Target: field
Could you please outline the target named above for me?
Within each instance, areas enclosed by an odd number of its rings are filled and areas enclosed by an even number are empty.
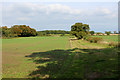
[[[118,76],[117,73],[118,62],[117,55],[117,48],[111,47],[111,48],[106,44],[90,43],[86,41],[82,40],[70,40],[68,36],[64,36],[66,37],[27,37],[11,39],[3,39],[2,42],[2,51],[3,51],[2,55],[3,59],[2,58],[3,66],[3,78],[115,78]],[[104,39],[109,41],[110,40],[112,39],[116,41],[117,38],[113,38],[113,36],[111,36],[108,38],[107,38],[103,36]]]
[[[118,36],[114,35],[108,36],[110,35],[106,36],[92,36],[95,37],[100,37],[104,39],[105,41],[112,42],[110,41],[114,42],[118,42]]]
[[[36,52],[43,52],[56,49],[65,49],[69,48],[68,43],[69,45],[68,40],[68,38],[66,37],[62,37],[58,38],[54,37],[31,37],[29,38],[24,38],[8,39],[3,39],[2,42],[3,45],[2,46],[3,55],[2,53],[3,61],[3,77],[7,77],[8,78],[12,77],[17,78],[17,77],[22,78],[23,76],[23,78],[27,76],[32,70],[36,69],[36,65],[32,60],[28,60],[28,58],[24,56],[29,55]]]

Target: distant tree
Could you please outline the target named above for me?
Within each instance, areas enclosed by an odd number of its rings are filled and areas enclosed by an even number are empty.
[[[119,33],[120,35],[120,30]]]
[[[29,27],[30,26],[22,25],[15,25],[11,27],[11,30],[12,34],[16,34],[21,37],[35,36],[37,35],[37,34],[36,30]]]
[[[38,33],[37,31],[37,36],[44,36],[48,35],[44,32],[39,31]]]
[[[103,35],[103,33],[101,32],[97,32],[96,35]]]
[[[65,34],[64,33],[59,36],[64,36]]]
[[[11,33],[13,34],[17,34],[15,35],[21,36],[22,32],[22,28],[18,25],[15,25],[11,27]]]
[[[90,31],[90,34],[93,35],[94,35],[95,32],[94,31]]]
[[[36,30],[31,28],[30,35],[32,36],[36,36],[37,34]]]
[[[111,33],[111,31],[105,31],[105,34],[110,35]]]
[[[0,25],[0,39],[2,36],[2,27]]]
[[[42,37],[44,33],[46,35],[53,34],[70,34],[70,31],[58,30],[47,30],[43,31],[37,31],[39,37],[41,35]],[[40,35],[39,36],[39,34],[40,34]]]
[[[118,32],[114,31],[114,35],[115,34]]]
[[[15,25],[10,28],[7,28],[7,26],[4,26],[0,29],[2,29],[2,36],[5,37],[19,37],[17,36],[22,37],[34,36],[38,35],[37,34],[36,30],[29,27],[30,26],[22,25]]]
[[[85,38],[89,33],[89,29],[90,29],[88,24],[79,23],[75,23],[75,24],[71,26],[71,34],[78,38],[79,39]]]
[[[8,31],[6,30],[8,30],[7,26],[4,26],[0,29],[2,29],[2,35],[3,37],[7,37],[8,35]]]

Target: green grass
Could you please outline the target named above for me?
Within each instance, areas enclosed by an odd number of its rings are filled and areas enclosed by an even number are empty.
[[[102,39],[109,42],[113,41],[111,42],[118,42],[118,36],[114,35],[107,35],[103,36],[92,36],[95,37],[99,37],[104,38]]]
[[[106,44],[90,43],[86,41],[82,40],[77,40],[69,41],[69,38],[64,36],[65,37],[54,37],[51,36],[47,37],[27,37],[11,39],[4,39],[2,40],[3,46],[2,44],[3,56],[3,77],[6,78],[37,78],[83,78],[115,78],[118,76],[117,71],[118,64],[117,53],[117,49],[115,48],[111,48]]]
[[[41,52],[57,49],[65,49],[69,48],[68,37],[56,37],[58,38],[54,37],[27,37],[29,38],[24,37],[23,38],[7,39],[3,39],[2,42],[2,47],[3,55],[2,53],[3,61],[3,78],[24,78],[28,76],[30,72],[36,69],[36,64],[31,60],[27,60],[29,59],[25,57],[25,55],[29,55],[35,52]]]
[[[74,66],[70,68],[74,68],[74,71],[73,72],[76,70],[76,71],[80,71],[80,69],[76,69],[75,70],[75,66],[76,67],[80,68],[82,66],[80,65],[85,66],[82,69],[84,74],[86,75],[83,75],[87,78],[117,78],[118,76],[117,71],[118,73],[118,61],[117,48],[109,48],[107,45],[94,43],[90,43],[86,41],[82,40],[77,40],[79,41],[72,41],[72,45],[73,43],[72,47],[74,48],[74,52],[77,53],[77,58],[76,58],[73,60],[77,62],[73,64]],[[78,72],[77,74],[79,74]]]

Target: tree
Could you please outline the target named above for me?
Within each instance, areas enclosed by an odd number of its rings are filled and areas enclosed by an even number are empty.
[[[36,36],[37,34],[36,30],[29,27],[30,26],[22,25],[15,25],[11,27],[11,30],[12,34],[16,34],[20,37],[27,37],[32,36]]]
[[[64,33],[59,36],[64,36],[65,34]]]
[[[58,30],[47,30],[43,31],[37,31],[38,35],[41,36],[39,35],[44,36],[42,34],[48,35],[51,34],[70,34],[70,31]]]
[[[96,35],[103,35],[103,33],[101,32],[97,32]]]
[[[110,35],[111,33],[111,31],[105,31],[105,34]]]
[[[76,23],[75,24],[71,26],[71,34],[78,38],[79,39],[85,38],[89,33],[89,25],[88,24]]]
[[[120,30],[119,33],[120,35]]]
[[[93,35],[94,35],[95,32],[94,31],[90,31],[90,34]]]
[[[22,30],[20,26],[19,25],[15,25],[11,27],[11,33],[13,34],[17,34],[15,35],[21,36],[22,32]]]
[[[7,26],[2,27],[1,30],[2,28],[2,33],[3,37],[19,37],[17,36],[22,37],[34,36],[38,35],[37,34],[36,30],[29,27],[30,26],[22,25],[15,25],[10,28],[7,28]]]
[[[9,34],[7,26],[4,26],[0,29],[2,29],[2,36],[7,37],[8,37],[8,33]]]
[[[115,34],[118,32],[114,31],[114,35]]]

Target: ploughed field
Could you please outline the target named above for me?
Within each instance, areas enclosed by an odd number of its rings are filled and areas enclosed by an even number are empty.
[[[117,73],[118,63],[117,48],[111,47],[111,48],[106,44],[90,43],[86,41],[82,40],[70,40],[70,38],[68,37],[25,37],[23,38],[7,39],[3,39],[2,42],[2,58],[3,78],[49,78],[115,78],[119,75]]]

